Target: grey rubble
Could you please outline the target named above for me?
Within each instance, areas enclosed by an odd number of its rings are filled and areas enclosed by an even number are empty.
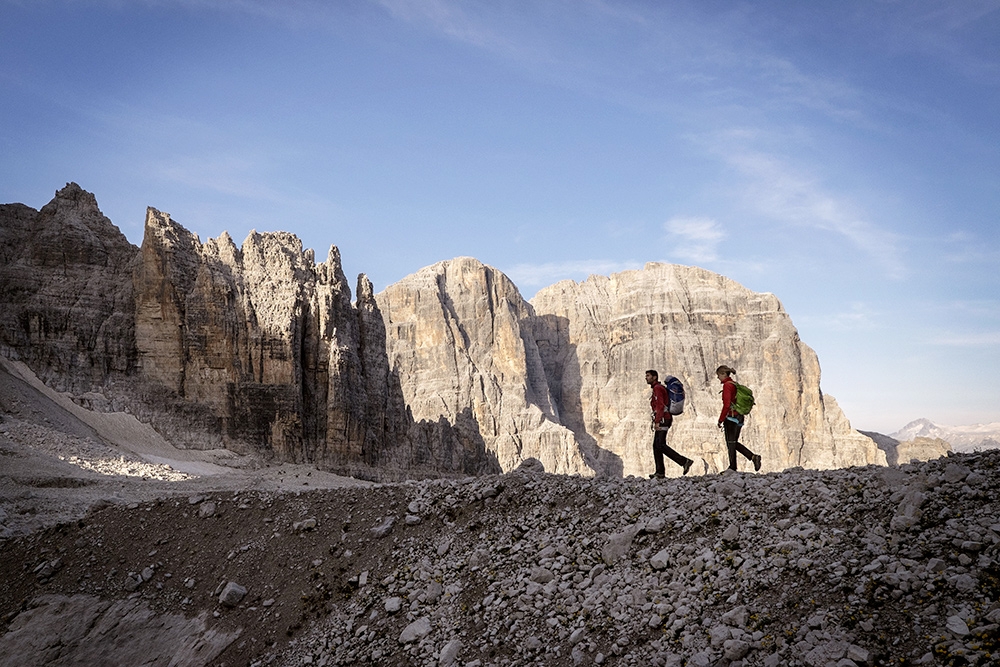
[[[605,480],[522,472],[466,480],[408,483],[409,514],[442,528],[421,538],[408,537],[402,525],[382,541],[388,551],[387,570],[363,561],[354,566],[368,581],[285,653],[253,664],[365,664],[498,666],[505,665],[682,665],[843,667],[892,664],[995,664],[1000,646],[1000,513],[997,506],[1000,452],[992,451],[891,468],[869,467],[818,472],[795,469],[765,476],[734,473],[681,480]]]

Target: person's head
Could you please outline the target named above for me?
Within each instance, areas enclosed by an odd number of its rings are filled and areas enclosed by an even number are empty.
[[[645,377],[647,384],[652,385],[656,384],[658,381],[658,374],[656,370],[646,370]]]
[[[716,369],[716,374],[720,381],[722,381],[726,378],[737,372],[734,369],[726,365],[721,365]]]

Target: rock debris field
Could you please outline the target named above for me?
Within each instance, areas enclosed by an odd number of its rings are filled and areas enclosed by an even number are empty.
[[[308,491],[230,490],[192,494],[165,491],[145,502],[98,501],[80,518],[0,541],[0,665],[219,665],[613,665],[730,666],[996,665],[1000,660],[1000,451],[995,450],[888,468],[874,466],[825,471],[795,469],[764,475],[736,473],[664,480],[587,478],[549,475],[528,464],[507,475]]]

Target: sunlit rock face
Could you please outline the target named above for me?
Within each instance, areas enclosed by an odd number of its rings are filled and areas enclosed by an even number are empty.
[[[682,378],[687,391],[686,409],[670,431],[670,444],[688,456],[705,461],[701,468],[712,473],[729,465],[723,437],[717,426],[722,401],[715,369],[722,363],[737,369],[737,380],[753,389],[757,402],[745,425],[741,441],[763,457],[763,471],[796,467],[827,468],[885,462],[885,456],[870,439],[854,432],[833,398],[820,392],[820,367],[815,353],[801,341],[795,328],[775,295],[752,292],[732,280],[702,269],[668,264],[648,264],[643,270],[618,273],[608,277],[593,276],[583,282],[563,281],[542,290],[530,301],[536,311],[532,327],[561,420],[581,439],[593,442],[604,466],[621,466],[625,475],[651,471],[647,368]]]
[[[870,439],[854,432],[833,398],[821,393],[819,363],[813,350],[803,344],[776,296],[757,294],[724,277],[701,269],[652,263],[643,270],[591,278],[581,284],[566,280],[543,290],[528,304],[505,275],[471,258],[460,258],[430,266],[385,289],[377,298],[386,326],[389,363],[398,372],[405,400],[415,419],[460,421],[463,414],[470,415],[487,449],[507,471],[528,457],[540,459],[549,471],[609,475],[646,474],[651,468],[648,394],[643,372],[650,368],[682,378],[688,390],[687,408],[671,432],[671,443],[690,457],[703,460],[694,470],[714,473],[729,465],[723,439],[716,425],[722,402],[714,369],[722,363],[738,368],[740,381],[753,387],[758,402],[745,427],[743,441],[764,458],[764,471],[796,466],[824,468],[885,463],[885,455]]]
[[[415,420],[435,421],[442,418],[456,425],[468,440],[479,440],[504,472],[517,467],[524,459],[537,458],[549,472],[591,474],[595,471],[587,462],[572,432],[561,423],[550,393],[539,353],[530,328],[534,312],[505,274],[472,258],[459,258],[430,266],[386,288],[376,298],[386,326],[388,360],[400,379],[403,396]]]

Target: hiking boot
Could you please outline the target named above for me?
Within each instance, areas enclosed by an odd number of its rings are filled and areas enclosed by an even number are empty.
[[[666,474],[662,473],[653,473],[649,475],[650,480],[651,479],[664,479]]]
[[[682,475],[686,476],[693,464],[695,462],[689,458],[686,463],[683,466],[683,470]]]
[[[757,454],[754,454],[751,459],[754,467],[754,471],[759,471],[761,467],[761,456]]]

